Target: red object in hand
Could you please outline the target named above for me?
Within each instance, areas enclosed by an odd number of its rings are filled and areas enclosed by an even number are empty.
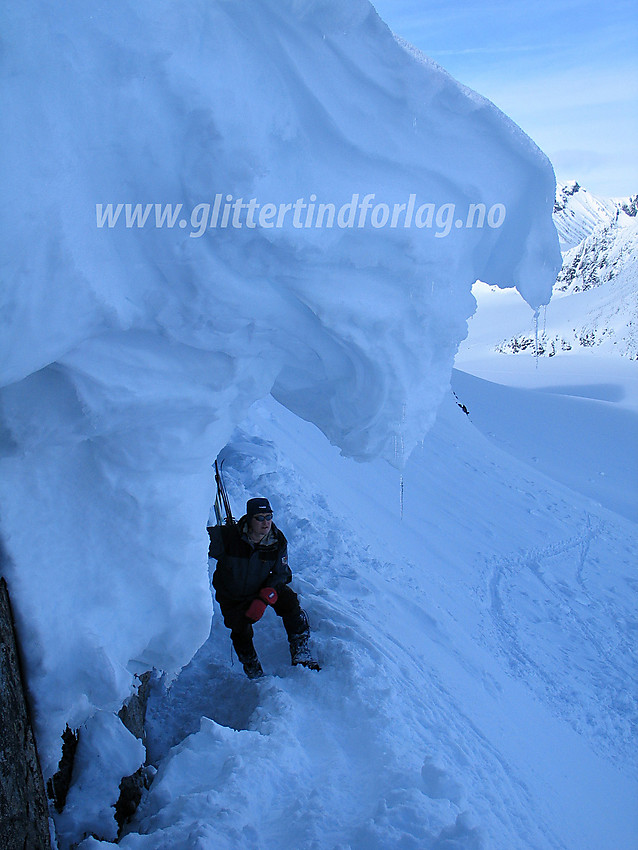
[[[259,593],[259,597],[266,603],[270,605],[274,605],[277,601],[278,595],[275,589],[270,587],[263,587]]]
[[[245,613],[246,617],[253,622],[257,622],[263,615],[267,606],[265,602],[258,598],[252,601]]]

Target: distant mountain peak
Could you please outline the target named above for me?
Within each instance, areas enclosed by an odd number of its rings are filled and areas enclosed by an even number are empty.
[[[638,217],[638,193],[637,195],[632,196],[626,201],[621,202],[620,209],[630,217]]]
[[[581,188],[579,183],[574,180],[564,184],[557,184],[556,199],[554,206],[554,213],[558,213],[565,209],[568,199],[578,192]]]
[[[558,183],[554,208],[554,220],[559,236],[561,251],[564,253],[578,245],[585,239],[599,226],[608,224],[615,216],[622,203],[627,203],[632,199],[623,199],[619,201],[601,198],[593,194],[579,184],[575,179],[566,183]]]

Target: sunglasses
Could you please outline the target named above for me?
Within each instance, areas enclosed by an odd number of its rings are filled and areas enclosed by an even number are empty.
[[[272,512],[268,514],[259,514],[253,515],[253,519],[257,520],[258,522],[271,521],[273,517],[273,516]]]

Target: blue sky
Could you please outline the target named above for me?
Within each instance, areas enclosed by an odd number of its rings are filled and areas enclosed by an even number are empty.
[[[459,2],[440,0],[371,0],[379,13],[395,33],[401,35],[449,71],[455,78],[489,98],[520,125],[553,161],[558,180],[573,179],[600,196],[620,196],[638,193],[638,4],[633,0],[585,2],[581,0],[555,0],[524,4],[515,0],[491,2]]]

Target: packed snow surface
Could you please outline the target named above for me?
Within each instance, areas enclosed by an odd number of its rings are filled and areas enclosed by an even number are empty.
[[[562,443],[560,425],[551,428],[557,394],[523,389],[518,430],[491,434],[489,411],[518,410],[506,388],[455,371],[453,387],[471,413],[465,415],[449,394],[433,428],[406,464],[404,510],[401,518],[398,473],[382,461],[361,465],[340,456],[319,431],[271,401],[257,403],[222,452],[231,499],[237,511],[253,493],[268,493],[277,521],[288,537],[294,584],[311,619],[313,648],[324,668],[319,673],[290,667],[284,629],[270,611],[256,627],[255,643],[267,676],[251,683],[231,660],[228,633],[216,615],[208,641],[176,680],[155,684],[148,712],[148,755],[160,770],[120,845],[125,850],[240,850],[347,850],[402,848],[484,850],[595,850],[635,847],[636,813],[636,592],[634,569],[637,526],[599,501],[570,489],[526,456],[533,434],[546,434],[546,452],[563,453],[562,467],[583,465],[577,442]],[[601,444],[613,430],[614,404],[607,403],[596,418],[573,399],[571,430]],[[88,839],[81,850],[101,850],[107,844]],[[635,450],[627,440],[622,444],[628,462]]]
[[[202,531],[212,498],[210,464],[254,402],[271,394],[291,412],[316,425],[347,457],[388,459],[399,467],[431,425],[448,386],[453,358],[475,304],[470,289],[477,277],[499,286],[515,285],[534,309],[548,301],[560,258],[551,216],[555,181],[548,160],[516,126],[485,99],[461,87],[438,67],[403,50],[367,2],[252,0],[248,2],[30,2],[7,8],[4,18],[2,97],[7,118],[3,144],[3,253],[0,519],[7,572],[23,640],[45,776],[56,768],[64,726],[78,727],[99,711],[114,712],[132,689],[133,674],[154,666],[175,674],[207,638],[211,614]],[[323,202],[345,211],[355,195],[397,208],[397,226],[375,226],[370,211],[364,226],[298,227],[290,210],[278,226],[199,228],[192,212],[218,195],[266,205]],[[182,203],[186,217],[174,227],[99,225],[96,205]],[[507,212],[499,226],[466,227],[464,217],[471,203]],[[404,227],[410,194],[438,211],[430,227]],[[229,735],[208,724],[203,734],[223,750]]]

